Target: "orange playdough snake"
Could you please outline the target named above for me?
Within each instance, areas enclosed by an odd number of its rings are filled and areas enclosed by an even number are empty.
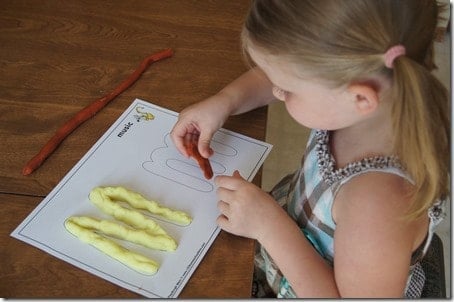
[[[152,63],[172,56],[173,52],[172,49],[166,49],[149,56],[142,61],[137,69],[126,79],[122,82],[110,93],[96,100],[81,110],[73,117],[59,128],[52,138],[47,142],[37,155],[34,156],[24,167],[22,171],[22,175],[29,175],[41,165],[56,149],[63,140],[74,130],[80,125],[93,116],[109,103],[112,100],[131,86]]]

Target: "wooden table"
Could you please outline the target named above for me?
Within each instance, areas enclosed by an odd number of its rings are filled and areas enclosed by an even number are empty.
[[[45,0],[39,1],[3,0],[0,11],[0,150],[2,159],[0,163],[0,243],[0,297],[14,298],[53,297],[89,297],[136,298],[140,296],[75,267],[40,250],[10,237],[10,233],[31,212],[131,103],[137,97],[179,112],[187,106],[213,94],[246,69],[239,47],[239,31],[249,3],[243,0],[160,1],[142,0],[121,1]],[[250,296],[253,262],[253,241],[221,232],[179,297],[245,298]],[[172,58],[153,64],[138,82],[118,97],[98,114],[74,131],[39,169],[29,176],[21,175],[22,166],[33,156],[63,123],[88,104],[109,92],[128,76],[147,55],[169,47],[176,51]],[[260,109],[228,120],[225,128],[259,139],[265,139],[266,109]],[[260,173],[253,182],[260,184]]]

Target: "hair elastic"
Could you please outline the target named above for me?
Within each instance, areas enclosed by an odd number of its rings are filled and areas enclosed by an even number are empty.
[[[396,58],[402,55],[404,55],[406,54],[406,50],[404,46],[399,44],[389,48],[384,55],[384,62],[386,67],[391,69],[392,67],[393,69],[393,63]]]

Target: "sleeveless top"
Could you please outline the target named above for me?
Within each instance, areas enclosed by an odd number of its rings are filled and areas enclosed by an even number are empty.
[[[270,193],[279,204],[286,209],[289,215],[299,226],[310,242],[318,252],[329,264],[333,266],[334,256],[334,233],[336,226],[332,218],[332,208],[335,197],[341,186],[355,176],[372,171],[378,171],[398,175],[412,182],[401,166],[397,158],[392,156],[388,157],[379,156],[367,158],[351,163],[341,169],[335,169],[335,161],[329,150],[329,132],[324,130],[313,130],[310,135],[300,169],[293,174],[287,175],[274,187]],[[444,214],[442,202],[437,202],[427,211],[430,218],[429,230],[425,240],[417,250],[413,253],[406,287],[403,296],[408,298],[415,297],[420,297],[425,280],[425,276],[420,263],[429,246],[435,227],[443,218]],[[256,270],[262,271],[268,287],[279,297],[292,298],[296,297],[295,292],[264,249],[259,245],[255,260]]]

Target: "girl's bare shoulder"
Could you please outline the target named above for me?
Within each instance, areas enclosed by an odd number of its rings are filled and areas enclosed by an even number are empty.
[[[383,296],[397,296],[402,294],[408,276],[411,254],[424,239],[427,229],[428,220],[424,217],[413,221],[404,220],[404,217],[411,203],[408,193],[411,185],[403,178],[393,174],[378,172],[369,172],[353,178],[341,188],[335,200],[333,208],[333,217],[336,222],[336,230],[334,235],[335,265],[336,280],[340,291],[347,295],[368,295],[375,292]]]

